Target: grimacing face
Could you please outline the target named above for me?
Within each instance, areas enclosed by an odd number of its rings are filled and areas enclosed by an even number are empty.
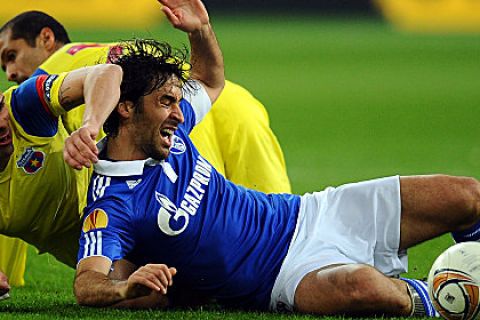
[[[158,160],[166,159],[169,155],[174,133],[178,128],[179,124],[183,123],[184,117],[179,105],[182,95],[182,83],[176,77],[172,77],[161,87],[143,98],[143,111],[134,114],[132,121],[134,144],[140,159],[152,158]]]
[[[8,29],[0,34],[0,57],[2,70],[5,72],[8,80],[19,84],[29,78],[33,73],[51,54],[42,44],[38,36],[36,40],[36,46],[32,47],[23,39],[11,39],[11,30]]]

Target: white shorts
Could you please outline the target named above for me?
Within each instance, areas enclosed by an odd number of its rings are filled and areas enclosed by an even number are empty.
[[[302,195],[297,226],[288,251],[274,285],[271,296],[270,308],[274,311],[292,311],[294,307],[294,299],[296,288],[305,275],[312,271],[334,264],[367,264],[373,266],[388,276],[395,276],[407,271],[407,258],[406,251],[399,253],[401,202],[399,177],[395,176],[345,185],[335,188],[330,187],[321,192]]]

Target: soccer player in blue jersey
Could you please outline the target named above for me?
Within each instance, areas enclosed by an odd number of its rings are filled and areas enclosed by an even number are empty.
[[[77,168],[90,161],[96,162],[88,193],[88,204],[85,210],[74,288],[77,300],[81,305],[148,307],[176,304],[174,292],[184,292],[212,298],[224,306],[263,310],[291,310],[322,315],[343,314],[351,315],[436,316],[422,281],[394,278],[407,269],[407,248],[450,231],[470,241],[480,226],[480,183],[472,178],[443,176],[390,177],[346,185],[303,196],[287,194],[266,194],[241,187],[226,180],[198,152],[187,135],[202,118],[216,97],[223,81],[222,59],[205,10],[199,0],[165,0],[167,16],[176,27],[189,33],[192,44],[192,82],[184,71],[184,60],[172,58],[170,47],[153,43],[137,43],[127,55],[115,58],[124,71],[119,104],[108,119],[100,114],[93,123],[86,123],[67,140],[64,153],[67,163]],[[106,139],[96,148],[94,134],[105,120]],[[112,273],[126,281],[112,280]],[[205,59],[199,59],[199,49]]]

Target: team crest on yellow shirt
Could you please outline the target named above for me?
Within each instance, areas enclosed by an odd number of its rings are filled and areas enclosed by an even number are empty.
[[[85,219],[83,225],[83,232],[88,232],[92,230],[106,228],[108,224],[108,217],[105,211],[97,208],[92,211],[88,215]]]
[[[43,167],[44,162],[45,158],[45,153],[41,151],[35,150],[31,147],[28,147],[19,158],[16,163],[18,168],[22,168],[26,174],[34,174]]]

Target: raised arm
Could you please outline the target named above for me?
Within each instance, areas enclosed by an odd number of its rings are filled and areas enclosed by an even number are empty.
[[[111,261],[104,257],[96,256],[81,260],[77,267],[77,272],[75,277],[74,290],[77,301],[80,305],[103,307],[109,306],[120,308],[163,308],[169,305],[166,295],[167,291],[167,287],[172,285],[172,279],[176,272],[175,268],[169,268],[165,265],[161,264],[150,264],[137,269],[125,260],[120,260],[115,263],[115,275],[109,277]]]
[[[65,143],[64,154],[65,161],[71,166],[79,170],[83,166],[90,167],[90,159],[96,162],[98,151],[95,142],[95,140],[104,122],[117,105],[120,97],[120,86],[123,74],[121,67],[111,64],[103,64],[72,71],[67,75],[61,86],[59,95],[60,103],[64,109],[68,111],[75,106],[85,103],[86,106],[83,118],[83,126],[73,135],[67,139]]]
[[[162,9],[171,23],[174,27],[188,33],[191,49],[192,78],[202,82],[207,91],[212,103],[218,98],[225,84],[223,56],[209,20],[208,12],[203,4],[200,0],[157,0],[163,5]]]
[[[83,68],[69,72],[65,78],[60,88],[59,96],[60,104],[67,111],[83,103],[87,106],[84,116],[83,124],[99,130],[105,120],[116,106],[120,97],[120,88],[123,72],[120,66],[110,64],[101,64]]]

